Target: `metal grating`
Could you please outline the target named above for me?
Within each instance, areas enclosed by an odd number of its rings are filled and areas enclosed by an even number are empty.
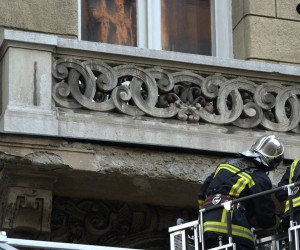
[[[175,246],[175,250],[183,250],[182,243],[182,234],[178,234],[174,236]]]

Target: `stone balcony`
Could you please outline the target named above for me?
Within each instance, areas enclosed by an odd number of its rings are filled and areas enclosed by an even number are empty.
[[[0,129],[2,133],[23,134],[83,139],[140,145],[190,149],[229,153],[234,153],[250,146],[255,138],[263,134],[273,133],[279,135],[286,147],[285,159],[292,159],[298,157],[300,152],[299,135],[300,108],[298,96],[300,92],[299,81],[300,67],[259,62],[217,58],[189,54],[152,50],[66,39],[55,36],[6,29],[1,31],[1,85],[2,91],[1,102],[2,108]]]

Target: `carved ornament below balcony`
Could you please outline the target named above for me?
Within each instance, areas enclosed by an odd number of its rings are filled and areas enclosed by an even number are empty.
[[[54,241],[109,246],[130,248],[156,250],[162,250],[169,249],[169,240],[168,227],[175,225],[178,217],[188,220],[197,218],[197,210],[163,208],[154,206],[135,204],[129,204],[121,202],[108,202],[85,200],[74,200],[59,198],[54,199],[52,215],[51,232],[51,240]]]

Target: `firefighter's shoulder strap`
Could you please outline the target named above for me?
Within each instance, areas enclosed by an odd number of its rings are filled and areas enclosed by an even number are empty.
[[[237,159],[232,159],[225,162],[225,164],[229,164],[234,166],[240,169],[240,171],[236,172],[232,177],[242,172],[244,172],[251,173],[251,169],[252,169],[256,168],[255,164],[251,161],[247,159],[235,158]]]

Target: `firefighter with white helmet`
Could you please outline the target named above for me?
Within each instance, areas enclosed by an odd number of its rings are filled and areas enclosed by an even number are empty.
[[[260,137],[252,146],[250,149],[239,154],[237,158],[229,160],[218,165],[214,173],[207,177],[200,190],[198,197],[199,207],[204,208],[225,202],[227,200],[232,200],[272,189],[272,184],[267,172],[275,169],[283,160],[284,152],[284,147],[276,135],[269,135]],[[278,227],[279,223],[279,219],[275,214],[275,206],[270,195],[264,195],[248,200],[246,200],[241,203],[234,203],[232,215],[232,232],[233,242],[235,242],[239,250],[254,249],[253,236],[251,229],[251,221],[255,216],[258,227],[270,230]],[[203,224],[205,244],[207,249],[219,246],[220,237],[225,245],[226,244],[227,236],[226,210],[222,207],[204,213],[204,226]]]
[[[260,164],[259,168],[263,168],[267,171],[275,169],[281,162],[283,160],[284,152],[284,148],[282,144],[279,140],[277,136],[273,135],[268,135],[270,136],[263,136],[258,139],[252,146],[250,150],[240,153],[243,155],[247,157],[251,157],[255,159]]]

